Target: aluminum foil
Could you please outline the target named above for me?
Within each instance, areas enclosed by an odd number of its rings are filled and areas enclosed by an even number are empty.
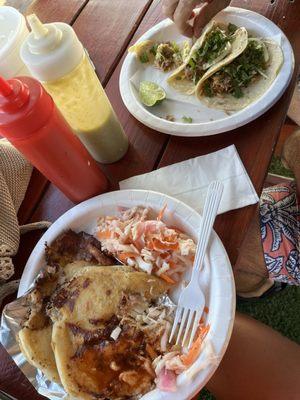
[[[23,355],[20,349],[16,336],[21,329],[21,323],[25,320],[28,313],[28,306],[26,300],[26,294],[5,306],[2,314],[0,332],[0,341],[8,353],[30,382],[38,392],[40,394],[52,400],[58,400],[60,399],[73,400],[64,390],[62,386],[48,380],[42,372],[30,364]],[[35,286],[33,284],[27,293]]]

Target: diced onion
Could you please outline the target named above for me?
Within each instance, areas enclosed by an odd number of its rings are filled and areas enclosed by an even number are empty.
[[[123,330],[119,327],[121,326],[117,326],[111,333],[110,337],[116,341],[117,340],[119,336],[122,331]]]
[[[140,257],[136,257],[136,260],[139,267],[141,269],[149,274],[151,274],[152,270],[153,267],[151,263],[147,263]]]
[[[156,275],[160,276],[162,274],[169,270],[169,268],[170,268],[168,263],[164,262],[163,261],[162,266],[156,273]]]

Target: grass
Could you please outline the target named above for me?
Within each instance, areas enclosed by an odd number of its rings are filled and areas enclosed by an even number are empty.
[[[288,169],[284,167],[279,156],[273,156],[271,162],[269,169],[269,173],[270,173],[287,177],[289,177],[293,178],[294,176],[291,170]]]
[[[243,303],[237,305],[237,310],[241,312],[249,315],[273,328],[292,340],[300,344],[300,287],[291,286],[273,296],[261,300],[254,303]],[[294,177],[292,172],[284,167],[279,156],[273,156],[270,166],[269,171],[271,173],[287,177]],[[204,388],[200,393],[198,400],[215,400],[215,398]]]

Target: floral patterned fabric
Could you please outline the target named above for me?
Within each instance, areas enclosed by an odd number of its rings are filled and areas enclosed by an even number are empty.
[[[264,189],[260,201],[260,217],[261,233],[265,263],[271,278],[278,281],[300,286],[300,223],[299,200],[297,196],[296,186],[294,182],[285,184],[281,184]]]

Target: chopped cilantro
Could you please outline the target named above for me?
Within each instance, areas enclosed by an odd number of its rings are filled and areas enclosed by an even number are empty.
[[[193,69],[197,68],[196,67],[196,62],[191,58],[189,61],[188,65]]]
[[[141,63],[145,63],[149,62],[149,58],[146,52],[143,52],[139,57],[139,58],[141,62]]]
[[[236,33],[235,32],[238,28],[235,24],[229,23],[227,29],[229,33],[230,34]]]
[[[186,123],[192,123],[193,121],[194,120],[190,117],[183,116],[182,119],[183,122]]]
[[[176,53],[181,51],[180,50],[180,49],[178,45],[175,41],[172,41],[171,44],[173,48],[173,49]]]
[[[156,56],[158,45],[159,44],[155,44],[151,47],[150,52],[150,53],[154,55],[155,56]]]
[[[200,77],[196,71],[195,72],[193,76],[193,81],[194,85],[196,85],[200,79]]]
[[[204,84],[203,87],[203,89],[205,96],[209,97],[213,97],[214,94],[209,81],[208,79]]]
[[[239,98],[243,97],[243,88],[247,87],[258,75],[262,75],[260,71],[266,70],[267,66],[265,61],[263,44],[257,40],[253,40],[248,43],[246,50],[238,57],[229,64],[223,67],[215,74],[207,80],[203,88],[205,95],[210,97],[216,94],[231,93],[234,97]]]
[[[213,31],[209,33],[205,42],[203,46],[198,50],[197,55],[197,60],[201,60],[203,62],[209,62],[213,61],[216,57],[218,57],[220,53],[224,50],[226,45],[229,40],[229,38],[223,31],[218,28]]]
[[[242,90],[239,86],[235,86],[233,89],[233,93],[232,93],[235,98],[241,98],[243,97],[243,93]]]

